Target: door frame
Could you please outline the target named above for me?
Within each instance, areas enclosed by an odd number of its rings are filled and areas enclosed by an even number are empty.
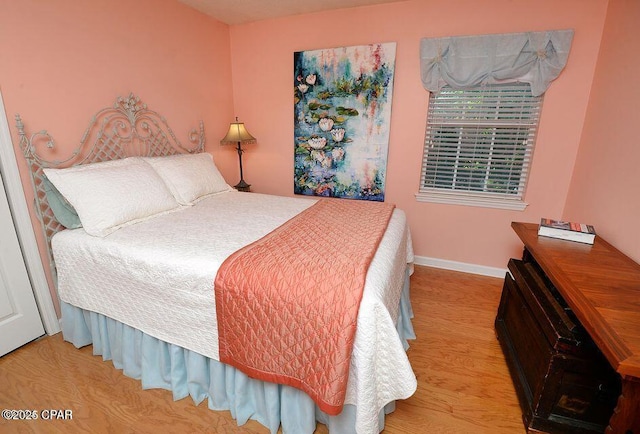
[[[4,105],[1,89],[0,90],[0,143],[7,143],[11,146],[0,146],[0,173],[2,174],[12,216],[35,298],[46,333],[50,335],[58,333],[61,329],[40,255],[19,172],[15,152]]]

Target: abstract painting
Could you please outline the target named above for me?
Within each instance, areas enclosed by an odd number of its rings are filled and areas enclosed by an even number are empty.
[[[395,42],[367,45],[294,52],[294,193],[298,194],[378,201],[384,201],[386,172],[396,47]]]

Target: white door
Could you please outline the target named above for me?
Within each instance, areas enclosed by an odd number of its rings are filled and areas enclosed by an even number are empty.
[[[38,310],[16,233],[12,218],[2,177],[0,175],[0,357],[5,354],[44,334],[43,325]]]

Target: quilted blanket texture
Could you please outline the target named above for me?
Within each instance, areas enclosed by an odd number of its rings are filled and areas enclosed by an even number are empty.
[[[293,386],[306,392],[326,414],[335,415],[341,413],[344,402],[358,314],[368,268],[384,233],[394,208],[391,204],[373,202],[323,199],[259,240],[239,250],[226,259],[218,271],[215,281],[216,308],[218,321],[220,361],[229,364],[258,379]]]

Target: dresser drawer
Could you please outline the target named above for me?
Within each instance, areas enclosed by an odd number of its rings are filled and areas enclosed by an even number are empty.
[[[586,335],[568,307],[564,304],[564,300],[559,299],[556,291],[540,272],[535,263],[512,259],[508,263],[509,271],[515,281],[517,290],[525,302],[531,314],[535,319],[551,347],[557,350],[574,354],[582,352]]]

